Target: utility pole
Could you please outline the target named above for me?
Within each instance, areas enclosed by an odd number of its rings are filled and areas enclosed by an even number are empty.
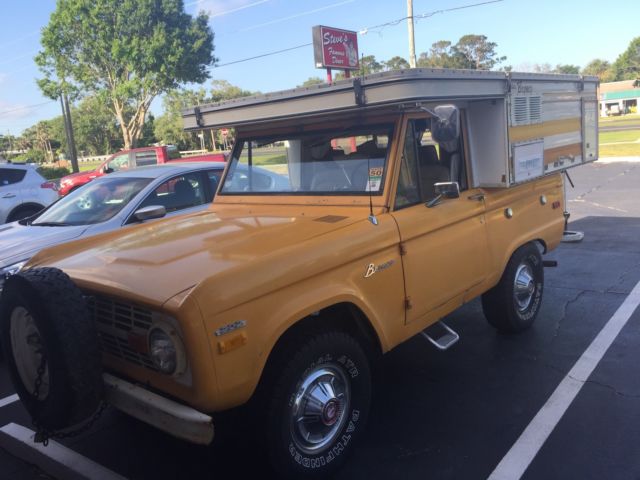
[[[415,47],[414,28],[413,5],[413,0],[407,0],[407,22],[408,26],[409,48],[409,60],[410,68],[416,68],[417,64],[416,60]]]
[[[66,93],[61,93],[60,99],[65,127],[68,148],[69,152],[68,152],[71,162],[73,172],[75,173],[79,172],[79,168],[76,149],[71,116],[67,97]]]

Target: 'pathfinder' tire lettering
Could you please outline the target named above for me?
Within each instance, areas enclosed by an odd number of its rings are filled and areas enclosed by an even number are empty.
[[[329,332],[314,335],[301,344],[292,344],[281,357],[285,359],[277,368],[273,386],[269,389],[265,387],[266,400],[269,406],[266,412],[267,432],[265,445],[274,465],[281,476],[289,478],[304,478],[309,477],[324,478],[340,467],[353,447],[365,424],[370,402],[371,384],[368,361],[363,350],[354,338],[343,332]],[[317,405],[315,400],[320,400],[321,414],[314,414],[308,405]],[[333,393],[325,398],[315,393],[327,388]]]

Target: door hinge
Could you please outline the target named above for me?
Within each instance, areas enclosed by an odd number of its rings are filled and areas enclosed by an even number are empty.
[[[405,306],[405,310],[409,310],[412,309],[413,305],[412,306],[411,298],[409,297],[405,297],[405,301],[404,302]]]
[[[402,242],[400,242],[399,245],[399,251],[401,256],[403,256],[407,254],[407,252],[405,244]]]

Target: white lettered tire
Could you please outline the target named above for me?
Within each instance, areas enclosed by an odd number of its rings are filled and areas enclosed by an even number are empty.
[[[482,295],[482,305],[484,314],[489,323],[502,332],[513,333],[526,330],[532,325],[540,310],[542,299],[544,283],[544,269],[542,259],[537,246],[531,242],[524,245],[515,251],[509,261],[498,285]]]
[[[342,332],[318,333],[293,346],[282,358],[287,359],[273,377],[271,384],[267,389],[266,428],[266,446],[273,466],[280,475],[287,478],[325,478],[342,465],[365,427],[370,405],[371,391],[371,376],[369,362],[360,344],[351,336]]]

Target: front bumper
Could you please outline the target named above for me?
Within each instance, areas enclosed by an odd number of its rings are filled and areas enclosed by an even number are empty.
[[[212,418],[190,407],[181,404],[151,392],[139,386],[105,373],[103,377],[105,385],[106,397],[107,402],[124,412],[169,434],[196,444],[208,445],[212,442],[214,435],[214,428]]]

